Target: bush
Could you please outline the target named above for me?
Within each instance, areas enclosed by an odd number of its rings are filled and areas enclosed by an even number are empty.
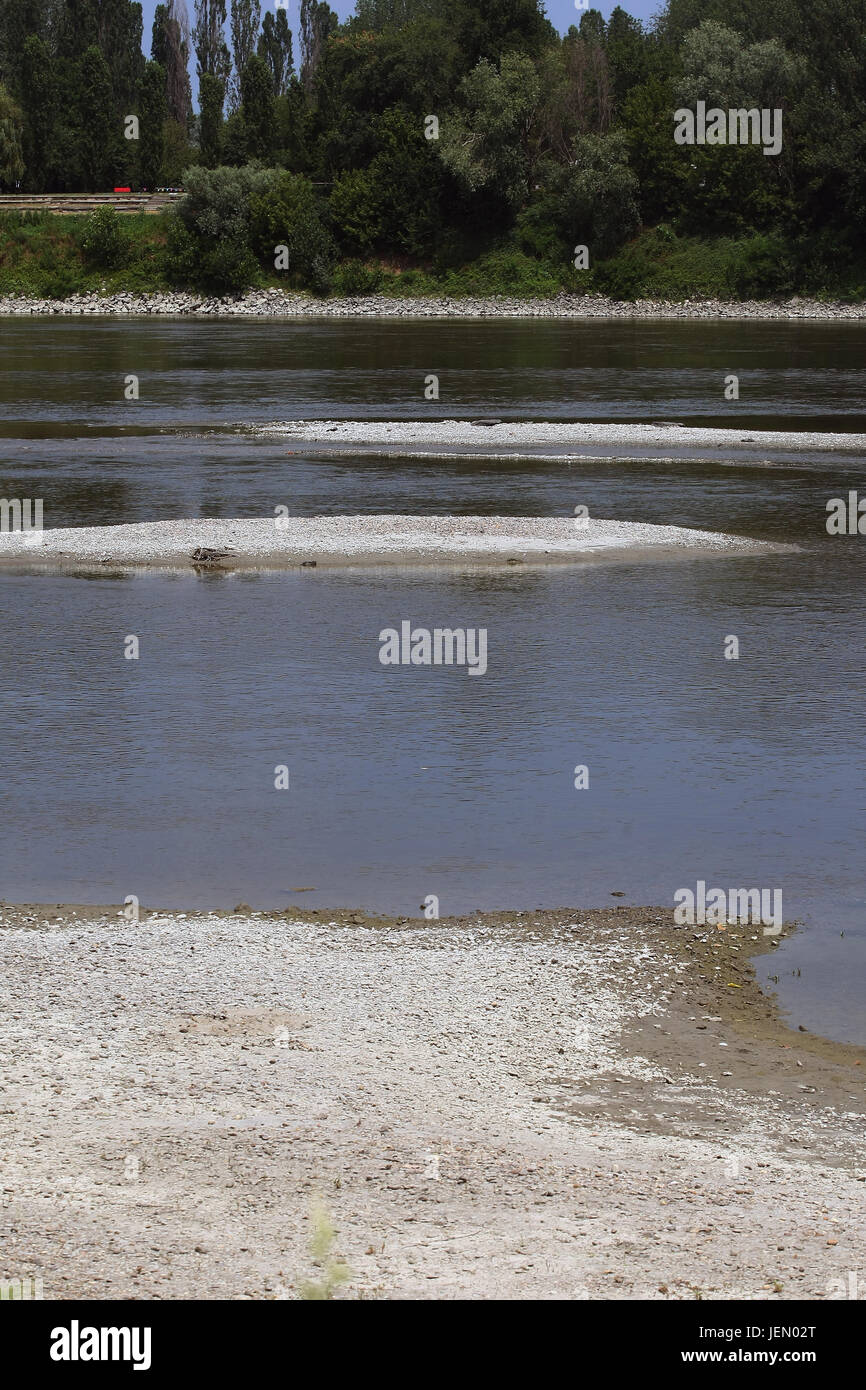
[[[253,195],[250,202],[250,220],[252,244],[263,262],[273,265],[277,246],[288,247],[288,268],[290,276],[320,293],[326,293],[330,286],[336,254],[335,241],[321,219],[318,203],[311,182],[302,175],[283,173],[276,180]]]
[[[177,222],[170,228],[166,253],[166,273],[176,284],[197,285],[211,293],[222,294],[239,293],[260,278],[250,243],[251,202],[278,179],[277,172],[252,165],[241,168],[221,167],[209,170],[196,166],[186,171],[184,178],[185,196],[177,206]]]
[[[236,243],[247,242],[249,232],[251,199],[269,189],[279,177],[278,172],[251,165],[238,168],[220,167],[209,170],[196,165],[184,173],[185,196],[177,206],[178,216],[194,236],[215,241],[223,237]]]
[[[380,267],[369,267],[359,260],[351,260],[338,268],[333,277],[333,292],[340,296],[352,297],[373,294],[381,289],[383,281],[383,274]]]
[[[341,174],[334,182],[329,199],[329,211],[332,224],[339,229],[340,240],[350,249],[368,253],[382,236],[382,194],[367,170],[352,170]]]
[[[744,243],[730,266],[729,275],[731,289],[740,299],[755,299],[792,292],[794,285],[793,270],[786,245],[781,238],[761,235],[756,235]]]
[[[442,277],[440,293],[456,296],[482,296],[490,294],[530,298],[554,295],[562,288],[562,276],[548,264],[527,256],[518,248],[506,245],[490,252],[462,269],[449,271]]]
[[[611,298],[617,300],[634,300],[646,294],[648,283],[652,276],[654,268],[653,264],[640,247],[630,246],[625,248],[614,258],[604,262],[596,267],[594,279],[598,288]]]
[[[96,209],[87,219],[80,240],[81,249],[88,263],[96,268],[107,269],[114,268],[122,264],[126,257],[128,249],[128,239],[125,231],[122,227],[120,217],[112,207],[107,206]]]

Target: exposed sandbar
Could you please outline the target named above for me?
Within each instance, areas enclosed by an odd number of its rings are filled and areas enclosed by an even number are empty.
[[[316,1276],[309,1245],[311,1200],[324,1200],[351,1275],[338,1296],[350,1299],[831,1299],[848,1292],[850,1272],[863,1268],[864,1052],[784,1026],[754,980],[750,955],[780,946],[752,928],[674,928],[669,907],[484,914],[437,921],[372,919],[350,912],[148,913],[131,923],[120,908],[16,908],[0,905],[0,958],[7,1004],[0,1019],[0,1043],[11,1058],[0,1131],[8,1270],[42,1274],[45,1299],[296,1299],[302,1279]]]
[[[517,564],[544,565],[685,556],[766,553],[790,548],[725,534],[679,527],[589,518],[582,524],[574,517],[391,516],[387,515],[175,520],[0,534],[0,566],[74,569],[110,566],[123,568],[152,567],[218,569],[257,569],[309,567],[468,567]]]
[[[333,445],[343,443],[370,449],[435,444],[447,446],[538,448],[559,444],[575,448],[588,445],[715,449],[788,451],[849,451],[866,453],[866,433],[759,430],[739,427],[721,428],[694,427],[674,422],[646,423],[634,422],[614,423],[440,420],[417,421],[309,420],[291,421],[256,427],[256,433],[278,434],[306,442]]]

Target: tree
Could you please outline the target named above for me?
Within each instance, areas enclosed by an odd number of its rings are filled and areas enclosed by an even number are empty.
[[[512,208],[518,207],[527,195],[530,164],[528,138],[532,123],[540,104],[540,83],[532,61],[524,54],[505,53],[498,68],[483,58],[461,84],[462,107],[446,114],[438,144],[438,153],[446,168],[472,193],[484,192],[501,200]]]
[[[314,79],[329,35],[337,29],[339,24],[338,17],[324,0],[300,0],[301,80],[308,93],[312,90]]]
[[[303,176],[284,172],[277,180],[252,194],[250,200],[250,223],[252,244],[265,262],[273,266],[276,245],[285,245],[288,250],[288,270],[318,291],[325,291],[328,287],[336,250],[329,232],[322,222],[312,184]]]
[[[20,93],[21,60],[28,36],[45,39],[45,7],[37,0],[3,0],[0,10],[0,80],[5,83],[9,95],[18,98]]]
[[[106,60],[98,47],[92,46],[85,51],[79,64],[78,113],[80,169],[85,188],[95,192],[113,183],[114,174],[121,165],[120,142],[123,137],[120,122],[113,108],[110,74]]]
[[[617,104],[621,106],[631,89],[645,80],[648,74],[648,45],[640,22],[618,6],[611,13],[606,32],[605,51],[612,76],[614,92]]]
[[[205,73],[220,78],[225,88],[231,71],[231,60],[224,36],[224,27],[226,19],[226,0],[195,0],[195,25],[193,31],[193,40],[197,61],[197,75],[200,82]]]
[[[737,32],[713,20],[706,20],[685,36],[681,50],[682,76],[679,83],[678,96],[682,104],[693,107],[697,100],[705,100],[707,105],[727,108],[780,107],[798,84],[798,65],[777,40],[747,45]]]
[[[459,46],[466,68],[473,68],[481,58],[496,64],[505,53],[516,52],[536,58],[546,45],[557,41],[556,31],[546,18],[537,0],[446,0],[445,19]]]
[[[183,0],[168,0],[168,4],[160,4],[156,7],[152,31],[151,58],[164,69],[166,76],[166,97],[169,113],[174,120],[184,126],[189,125],[192,109],[192,101],[188,67],[190,35],[188,13]]]
[[[245,129],[247,157],[265,162],[271,158],[274,136],[274,95],[270,73],[266,63],[260,57],[252,55],[241,73],[240,82],[241,107]]]
[[[199,87],[200,109],[199,138],[201,163],[208,168],[214,168],[219,164],[221,152],[221,137],[223,120],[224,86],[220,78],[210,73],[204,73],[201,77]]]
[[[24,174],[24,163],[22,146],[23,130],[23,117],[22,113],[4,86],[0,85],[0,184],[16,185]]]
[[[160,183],[164,154],[164,125],[168,112],[166,96],[166,72],[160,64],[150,61],[145,66],[139,103],[140,134],[139,139],[139,175],[143,187],[152,191]]]
[[[547,50],[540,60],[539,69],[543,95],[540,122],[541,151],[563,162],[571,159],[574,139],[579,134],[594,132],[603,133],[610,127],[613,110],[612,88],[606,55],[600,45],[580,38],[574,26],[559,46]]]
[[[606,135],[584,135],[576,139],[573,162],[562,171],[558,190],[559,198],[558,217],[564,237],[576,244],[586,244],[595,260],[608,255],[632,235],[639,225],[639,213],[637,201],[638,183],[633,171],[628,167],[628,147],[623,132],[616,131]]]
[[[266,63],[270,72],[274,94],[278,97],[286,94],[293,65],[292,40],[285,10],[279,9],[274,16],[269,10],[265,15],[258,43],[258,54]]]
[[[606,27],[604,19],[599,10],[590,8],[581,15],[579,27],[579,37],[589,42],[594,42],[603,47],[606,39]]]
[[[260,0],[231,0],[231,11],[230,26],[233,54],[234,72],[230,86],[230,108],[236,110],[241,98],[240,92],[242,76],[256,48],[256,42],[261,20],[261,7]]]
[[[622,109],[622,128],[628,143],[631,166],[639,181],[642,218],[645,223],[653,223],[677,215],[682,205],[689,169],[683,157],[683,148],[675,145],[671,137],[672,115],[676,105],[672,81],[653,76],[630,92]]]
[[[25,120],[24,143],[25,181],[28,191],[45,191],[51,184],[56,145],[54,131],[57,119],[58,98],[56,65],[44,40],[32,34],[25,42],[21,60],[20,79],[21,104]]]

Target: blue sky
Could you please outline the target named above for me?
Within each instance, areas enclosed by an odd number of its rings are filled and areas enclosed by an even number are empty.
[[[546,0],[546,13],[559,32],[564,33],[572,23],[579,23],[581,11],[575,8],[574,0]],[[627,12],[644,21],[648,20],[662,8],[663,0],[624,0],[622,6]],[[152,24],[155,7],[159,0],[143,0],[144,28],[144,51],[149,56]],[[332,7],[343,20],[354,11],[355,0],[328,0]],[[299,0],[288,0],[289,26],[296,35],[298,28]],[[596,0],[592,7],[600,10],[606,19],[616,5],[616,0]],[[262,13],[275,7],[272,0],[262,0]],[[194,0],[186,0],[191,20],[193,16]],[[294,44],[296,56],[298,50],[297,39]],[[194,70],[191,74],[195,85]]]

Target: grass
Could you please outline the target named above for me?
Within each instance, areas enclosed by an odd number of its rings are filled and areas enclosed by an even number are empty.
[[[315,1280],[303,1280],[300,1285],[300,1298],[305,1301],[323,1301],[332,1299],[337,1288],[349,1280],[352,1274],[347,1265],[334,1258],[333,1249],[336,1242],[336,1233],[329,1215],[321,1200],[315,1200],[312,1206],[310,1248],[311,1257],[321,1276]]]
[[[508,239],[466,264],[454,267],[402,266],[379,259],[346,259],[335,268],[331,295],[339,297],[354,295],[540,298],[554,296],[562,291],[603,293],[616,300],[765,299],[804,294],[821,299],[866,300],[866,265],[853,258],[826,254],[826,248],[794,247],[780,236],[762,234],[708,239],[678,234],[675,228],[664,225],[644,231],[612,256],[579,273],[566,261],[559,263],[534,256]],[[10,212],[0,215],[0,293],[57,299],[76,293],[163,292],[172,288],[165,271],[167,230],[172,213],[126,215],[120,218],[123,246],[116,264],[99,266],[83,252],[82,241],[87,219],[78,215],[56,216],[42,212]],[[286,280],[272,273],[260,275],[259,286],[285,286]]]

